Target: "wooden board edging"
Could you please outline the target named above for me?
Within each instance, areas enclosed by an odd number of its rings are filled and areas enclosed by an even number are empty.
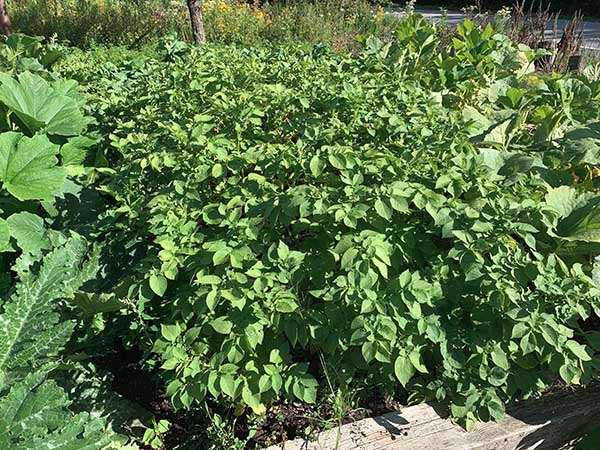
[[[505,419],[497,423],[478,423],[471,432],[467,432],[447,419],[445,410],[435,405],[425,404],[408,407],[399,412],[392,412],[379,417],[366,419],[344,425],[340,428],[328,430],[320,434],[317,441],[312,442],[299,439],[270,447],[266,450],[537,450],[555,450],[572,447],[569,443],[593,427],[600,426],[600,386],[593,386],[586,389],[571,390],[546,395],[541,398],[524,402],[510,409]]]

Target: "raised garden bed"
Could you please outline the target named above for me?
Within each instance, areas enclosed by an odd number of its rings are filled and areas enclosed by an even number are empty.
[[[270,447],[266,450],[458,450],[555,450],[561,448],[574,448],[574,442],[588,430],[600,425],[600,385],[585,389],[553,393],[538,399],[525,402],[511,409],[503,421],[476,424],[472,431],[468,432],[450,421],[444,408],[438,405],[423,404],[406,408],[401,411],[363,420],[321,433],[317,441],[311,442],[299,439]]]

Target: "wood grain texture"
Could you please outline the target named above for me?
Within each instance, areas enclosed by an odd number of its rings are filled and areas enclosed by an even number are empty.
[[[299,440],[289,441],[281,445],[271,446],[267,450],[532,450],[556,450],[570,447],[569,443],[589,429],[600,424],[600,386],[596,386],[586,389],[550,394],[542,398],[525,402],[511,409],[505,419],[498,423],[479,423],[470,433],[448,421],[445,409],[429,404],[418,405],[378,417],[363,420],[321,433],[317,442]]]

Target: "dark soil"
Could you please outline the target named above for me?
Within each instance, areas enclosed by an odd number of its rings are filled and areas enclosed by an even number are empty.
[[[292,402],[284,402],[270,406],[264,418],[256,425],[256,431],[253,441],[258,448],[265,447],[297,438],[315,438],[319,432],[340,425],[333,408],[328,404],[309,404],[297,401]],[[397,408],[384,398],[372,398],[367,407],[354,410],[342,419],[341,424],[344,424],[383,414]],[[245,429],[241,427],[240,432],[248,434],[247,422]]]
[[[270,407],[265,416],[256,426],[257,430],[253,440],[257,447],[266,447],[276,443],[294,439],[298,437],[309,437],[325,427],[327,423],[333,421],[335,416],[333,409],[328,405],[312,405],[299,402],[292,402],[292,403],[276,405]],[[241,432],[248,431],[241,428]]]
[[[170,429],[163,437],[164,445],[163,450],[172,450],[197,441],[206,427],[206,417],[198,411],[176,411],[166,396],[164,384],[156,372],[147,370],[142,366],[143,356],[142,352],[125,348],[120,342],[113,346],[112,352],[93,359],[96,366],[113,374],[112,389],[129,401],[141,406],[154,416],[156,420],[165,419],[171,423]],[[311,438],[326,429],[335,427],[339,424],[333,409],[329,404],[310,404],[294,401],[282,401],[271,406],[263,417],[256,417],[247,410],[236,422],[235,433],[243,440],[252,430],[256,430],[249,447],[261,448],[296,438]],[[360,402],[367,407],[352,411],[342,420],[342,424],[386,413],[397,408],[398,406],[380,394],[371,394]],[[210,409],[223,416],[230,416],[231,412],[224,409],[215,403]]]
[[[111,372],[113,376],[112,389],[126,399],[141,406],[152,414],[157,420],[166,419],[171,423],[171,427],[164,437],[164,450],[172,450],[182,443],[188,441],[188,432],[199,417],[195,414],[188,411],[176,411],[166,396],[164,383],[158,378],[157,374],[144,369],[140,362],[144,360],[142,352],[124,348],[121,343],[117,343],[111,353],[95,358],[94,362],[98,367]]]

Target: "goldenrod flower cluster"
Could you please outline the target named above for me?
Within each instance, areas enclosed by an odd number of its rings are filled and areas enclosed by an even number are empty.
[[[220,33],[231,33],[242,28],[246,29],[249,27],[253,27],[261,29],[270,23],[270,18],[262,9],[248,4],[244,2],[221,0],[208,0],[203,3],[203,11],[207,28],[212,26]]]

